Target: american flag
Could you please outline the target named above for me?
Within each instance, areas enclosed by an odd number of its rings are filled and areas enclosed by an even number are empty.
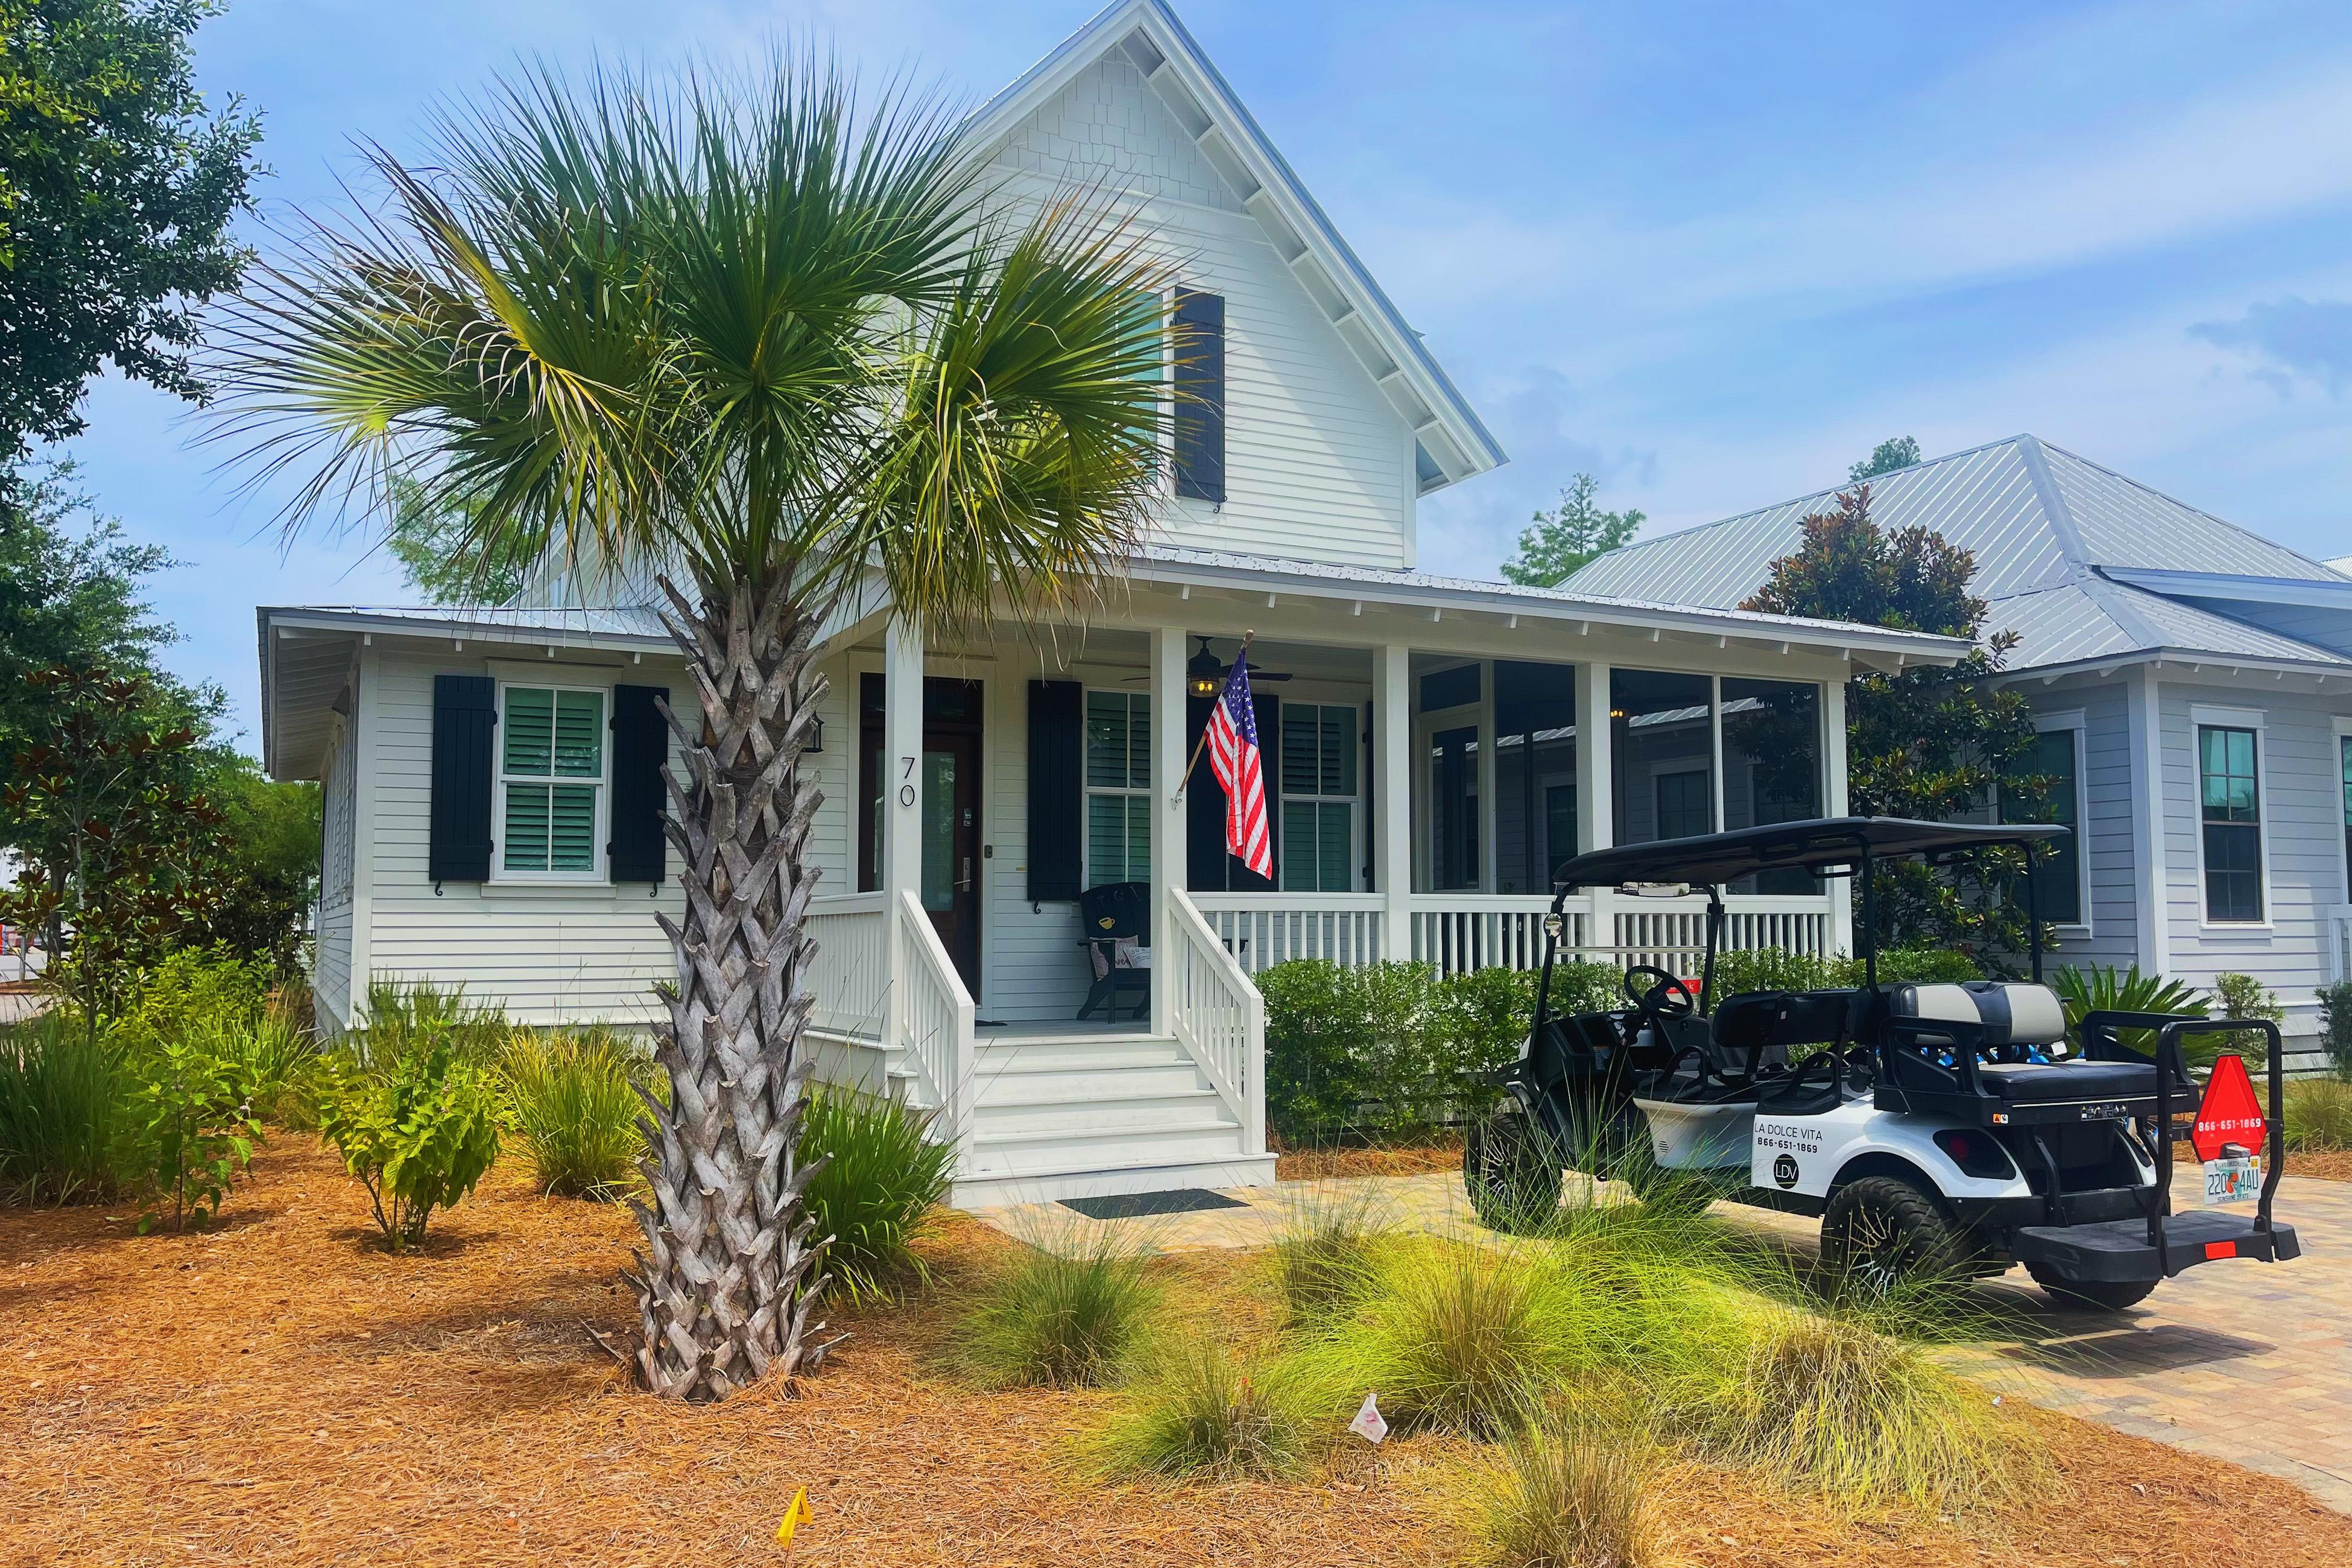
[[[1244,653],[1237,654],[1231,675],[1211,717],[1206,732],[1211,767],[1228,797],[1227,848],[1255,874],[1271,881],[1273,875],[1268,820],[1263,784],[1261,754]]]

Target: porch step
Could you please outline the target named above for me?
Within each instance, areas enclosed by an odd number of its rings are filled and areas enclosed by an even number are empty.
[[[1189,1083],[1181,1089],[1129,1088],[1053,1096],[992,1100],[983,1096],[975,1107],[972,1127],[980,1139],[1058,1132],[1075,1135],[1124,1129],[1156,1130],[1211,1115],[1235,1128],[1214,1088]]]
[[[1078,1166],[1059,1170],[1039,1168],[1015,1175],[965,1175],[955,1181],[949,1202],[964,1210],[1055,1202],[1066,1199],[1170,1191],[1187,1188],[1221,1189],[1271,1185],[1275,1180],[1275,1156],[1269,1154],[1159,1163]]]

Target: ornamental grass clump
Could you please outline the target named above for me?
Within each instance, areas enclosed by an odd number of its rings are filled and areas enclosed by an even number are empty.
[[[914,1245],[953,1184],[954,1145],[931,1138],[932,1116],[898,1104],[835,1089],[813,1089],[800,1126],[800,1160],[804,1167],[822,1161],[802,1195],[817,1240],[831,1237],[824,1264],[835,1285],[854,1301],[890,1299],[905,1282],[927,1280],[927,1272]]]
[[[579,1030],[514,1031],[501,1059],[508,1117],[541,1191],[552,1195],[614,1201],[634,1188],[646,1147],[638,1123],[645,1110],[636,1085],[650,1075],[650,1060],[613,1030],[595,1027]]]
[[[130,1086],[121,1049],[103,1034],[93,1040],[79,1018],[58,1010],[0,1031],[0,1202],[32,1205],[107,1200],[131,1184],[121,1152],[131,1125]]]
[[[1657,1455],[1646,1434],[1618,1427],[1551,1416],[1506,1436],[1493,1459],[1475,1472],[1467,1510],[1468,1558],[1476,1568],[1649,1568],[1666,1560],[1656,1492]]]
[[[1057,1227],[1030,1238],[1021,1253],[987,1281],[958,1326],[950,1359],[969,1380],[985,1388],[1103,1386],[1117,1381],[1145,1348],[1160,1295],[1148,1277],[1149,1253],[1114,1226],[1087,1230]]]
[[[1151,1370],[1108,1426],[1081,1446],[1087,1470],[1106,1481],[1147,1477],[1227,1481],[1286,1478],[1299,1473],[1309,1457],[1315,1412],[1293,1384],[1276,1372],[1248,1370],[1225,1348],[1203,1340],[1188,1340]]]
[[[1996,1414],[1990,1397],[1935,1362],[1925,1346],[1890,1336],[1851,1316],[1772,1306],[1751,1321],[1745,1334],[1723,1334],[1718,1355],[1693,1366],[1661,1391],[1670,1427],[1715,1462],[1750,1467],[1790,1487],[1815,1492],[1842,1506],[1864,1508],[1895,1503],[1947,1512],[2015,1498],[2032,1488],[2044,1468],[2042,1451],[2028,1431]]]
[[[1357,1303],[1373,1285],[1378,1250],[1395,1230],[1381,1211],[1374,1190],[1364,1186],[1309,1186],[1288,1200],[1284,1227],[1274,1245],[1276,1275],[1293,1322],[1307,1322]]]
[[[2306,1079],[2289,1081],[2285,1086],[2284,1123],[2286,1147],[2294,1152],[2316,1152],[2352,1150],[2352,1083],[2339,1079]]]

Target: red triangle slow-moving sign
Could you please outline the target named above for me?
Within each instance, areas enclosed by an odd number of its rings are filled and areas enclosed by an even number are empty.
[[[2223,1055],[2218,1058],[2191,1131],[2191,1142],[2201,1162],[2219,1160],[2226,1144],[2238,1144],[2253,1155],[2262,1153],[2267,1125],[2244,1062],[2238,1055]]]

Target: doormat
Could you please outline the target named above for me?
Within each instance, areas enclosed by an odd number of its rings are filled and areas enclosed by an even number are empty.
[[[1089,1218],[1100,1220],[1156,1216],[1183,1213],[1246,1207],[1243,1202],[1203,1189],[1181,1189],[1163,1192],[1060,1200],[1062,1205]]]

